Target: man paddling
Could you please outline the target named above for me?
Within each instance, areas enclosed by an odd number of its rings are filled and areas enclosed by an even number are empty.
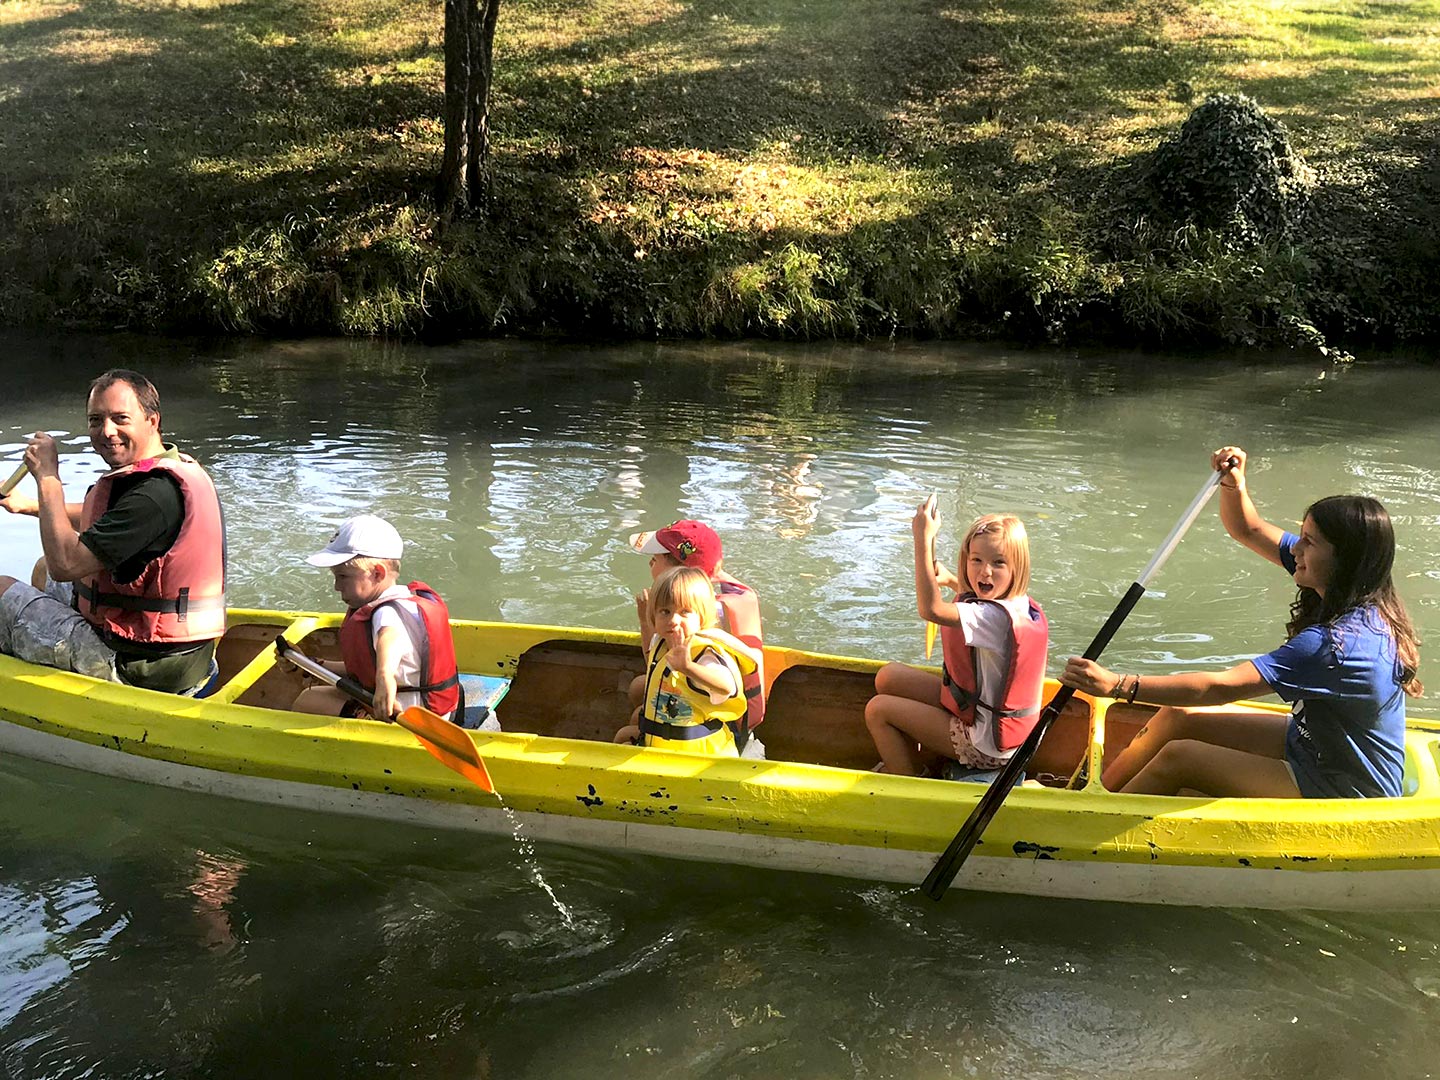
[[[225,546],[222,514],[213,483],[199,463],[162,440],[159,396],[151,381],[133,371],[113,368],[92,381],[87,398],[88,429],[92,446],[109,468],[78,503],[65,502],[55,440],[45,432],[35,434],[25,452],[25,462],[36,482],[37,500],[12,494],[0,501],[0,508],[39,519],[46,577],[42,588],[0,575],[0,651],[30,662],[149,689],[184,694],[201,692],[211,677],[216,642],[225,630]]]

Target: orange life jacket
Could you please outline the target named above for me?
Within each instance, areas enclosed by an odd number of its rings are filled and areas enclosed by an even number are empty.
[[[458,671],[447,606],[437,593],[422,581],[412,581],[407,587],[421,617],[422,634],[415,644],[419,665],[419,685],[397,687],[398,692],[421,693],[426,708],[445,717],[462,707]],[[379,607],[398,603],[408,598],[396,597],[375,601],[347,612],[339,632],[339,644],[347,673],[369,690],[374,690],[377,680],[376,653],[370,624],[374,613]]]
[[[164,457],[143,460],[102,475],[85,495],[80,528],[82,532],[94,525],[109,508],[115,481],[128,475],[158,471],[169,475],[180,487],[184,516],[178,535],[168,552],[150,561],[132,582],[116,583],[106,568],[75,583],[75,607],[88,621],[117,638],[144,643],[196,642],[219,638],[225,633],[225,596],[226,562],[223,516],[216,491],[207,473],[193,458],[182,454],[178,458]]]
[[[956,603],[990,603],[1004,613],[1011,628],[1010,642],[1005,657],[1005,676],[1002,688],[986,687],[986,692],[999,700],[986,701],[979,696],[974,648],[967,643],[957,626],[941,626],[941,636],[944,656],[942,702],[949,711],[969,726],[979,722],[994,725],[995,745],[1003,751],[1013,750],[1022,744],[1039,719],[1048,644],[1048,623],[1040,606],[1028,599],[1028,617],[1017,617],[1003,604],[969,595],[959,598]]]
[[[723,613],[723,625],[727,631],[757,651],[759,658],[755,670],[744,675],[744,689],[747,701],[747,711],[741,722],[742,730],[746,735],[763,721],[766,707],[761,619],[757,593],[752,588],[729,577],[715,579],[716,600]]]

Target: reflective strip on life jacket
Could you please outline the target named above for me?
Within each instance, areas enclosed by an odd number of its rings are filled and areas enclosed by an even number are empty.
[[[421,693],[425,707],[442,716],[448,716],[464,706],[447,606],[437,593],[423,582],[415,581],[406,586],[411,596],[375,601],[347,612],[339,632],[341,654],[348,674],[372,692],[377,682],[377,661],[371,626],[373,614],[381,606],[396,605],[407,599],[413,601],[420,616],[419,633],[410,632],[417,654],[420,685],[397,686],[397,692]],[[414,626],[413,620],[401,617],[407,629]]]
[[[708,737],[726,728],[725,722],[717,720],[683,726],[654,721],[642,715],[638,722],[638,727],[642,734],[653,736],[672,741],[689,741]]]
[[[942,702],[949,711],[967,725],[979,723],[994,726],[994,744],[1002,751],[1013,750],[1022,744],[1039,718],[1048,645],[1048,623],[1040,606],[1028,599],[1027,617],[1016,618],[1005,604],[972,596],[960,597],[957,603],[980,603],[993,605],[1004,613],[1011,628],[1010,642],[1005,657],[1005,676],[997,702],[983,700],[979,695],[975,649],[966,642],[958,627],[941,626],[941,637],[944,656]],[[986,687],[987,693],[993,694],[995,688]]]
[[[182,454],[177,457],[152,458],[103,474],[85,495],[79,531],[90,529],[109,510],[116,480],[133,474],[163,472],[179,486],[184,514],[177,537],[168,551],[147,563],[133,582],[117,583],[108,568],[75,582],[75,608],[86,620],[117,638],[144,643],[177,643],[212,640],[225,634],[226,555],[223,513],[212,480],[194,458]]]

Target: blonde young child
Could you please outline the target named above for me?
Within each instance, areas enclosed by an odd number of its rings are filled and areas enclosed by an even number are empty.
[[[723,567],[723,546],[719,535],[705,523],[691,519],[680,519],[658,530],[631,534],[628,544],[636,552],[650,556],[649,565],[652,583],[668,570],[681,566],[699,569],[710,578],[715,592],[720,626],[747,646],[756,668],[744,679],[748,706],[736,739],[746,756],[763,757],[763,748],[755,738],[753,746],[748,745],[754,730],[763,720],[765,708],[765,684],[763,668],[763,637],[759,599],[754,589],[729,574]],[[647,643],[654,631],[648,623],[649,593],[647,588],[635,597],[642,637]],[[643,698],[645,679],[641,675],[631,683],[630,704],[637,708]]]
[[[1030,571],[1028,540],[1023,523],[1013,515],[995,514],[978,518],[966,531],[960,553],[959,577],[945,570],[933,556],[939,521],[933,494],[918,508],[912,523],[917,601],[920,617],[939,625],[944,658],[942,676],[894,662],[876,673],[876,695],[866,705],[866,722],[887,773],[922,775],[933,756],[952,758],[968,769],[991,770],[1002,768],[1039,719],[1049,629],[1042,609],[1027,596]],[[942,599],[941,588],[955,589],[958,594],[954,602]]]
[[[710,577],[696,568],[680,567],[661,574],[649,591],[648,622],[653,635],[643,643],[646,653],[645,693],[642,703],[630,725],[618,732],[614,741],[693,753],[738,756],[733,726],[745,715],[747,704],[743,679],[756,666],[745,645],[718,627],[717,606]]]
[[[398,576],[404,543],[394,527],[379,517],[363,513],[344,522],[325,549],[307,558],[309,564],[329,568],[347,612],[339,632],[342,662],[324,661],[332,671],[349,676],[374,693],[375,716],[387,719],[403,708],[420,705],[450,720],[463,714],[463,695],[460,690],[448,609],[437,593],[422,581],[401,584]],[[326,686],[303,689],[290,707],[296,711],[355,717],[361,708],[335,688]]]

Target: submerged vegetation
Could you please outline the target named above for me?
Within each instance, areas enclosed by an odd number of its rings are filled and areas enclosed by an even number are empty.
[[[0,323],[428,335],[547,331],[615,335],[931,335],[1160,344],[1205,342],[1351,348],[1440,337],[1440,0],[1318,1],[1164,0],[505,0],[496,37],[491,190],[485,211],[443,227],[431,199],[442,151],[442,6],[381,0],[7,0],[0,16]],[[1230,204],[1194,177],[1228,167]]]

